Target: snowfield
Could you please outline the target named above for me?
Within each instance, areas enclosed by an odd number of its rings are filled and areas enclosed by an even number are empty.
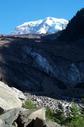
[[[35,21],[25,22],[24,24],[20,25],[15,28],[15,34],[49,34],[57,32],[62,30],[65,29],[68,23],[68,21],[64,19],[60,19],[51,17],[47,17],[47,18]]]

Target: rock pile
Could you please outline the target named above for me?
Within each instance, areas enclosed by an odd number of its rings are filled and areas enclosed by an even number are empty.
[[[40,96],[32,95],[29,93],[24,94],[27,96],[27,100],[30,100],[28,101],[32,100],[32,102],[36,104],[37,107],[48,107],[55,112],[58,110],[63,110],[63,111],[65,115],[69,112],[69,108],[71,107],[72,102],[67,102],[67,100],[59,100],[44,96]]]

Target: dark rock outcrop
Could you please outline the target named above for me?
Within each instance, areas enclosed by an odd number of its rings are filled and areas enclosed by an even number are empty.
[[[23,91],[36,93],[38,94],[50,96],[61,96],[66,95],[73,96],[73,94],[80,97],[80,94],[83,94],[83,89],[81,89],[81,93],[79,89],[80,88],[76,88],[76,85],[84,82],[84,39],[71,43],[65,42],[56,41],[56,39],[55,39],[48,41],[42,40],[40,39],[38,43],[38,39],[32,39],[17,37],[5,37],[3,41],[0,41],[0,80]],[[78,96],[78,92],[80,92],[80,93]]]
[[[84,8],[82,8],[82,9],[78,11],[76,15],[69,21],[69,23],[66,28],[62,33],[60,37],[58,38],[61,40],[68,41],[77,40],[84,37]]]

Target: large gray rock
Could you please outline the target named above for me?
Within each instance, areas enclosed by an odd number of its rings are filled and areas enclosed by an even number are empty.
[[[29,115],[29,119],[34,119],[38,118],[44,120],[46,120],[45,115],[45,110],[46,112],[45,108],[40,108],[42,109],[39,109],[35,111]]]
[[[17,93],[18,92],[16,92],[11,88],[4,83],[2,82],[0,82],[0,107],[4,110],[8,110],[14,108],[18,108],[16,107],[20,108],[22,106],[22,102],[19,98],[20,94],[21,96],[21,91],[19,96]],[[17,91],[19,91],[18,89]],[[23,95],[23,94],[22,93],[22,95]]]
[[[19,114],[20,109],[14,109],[7,111],[7,112],[0,116],[0,124],[1,126],[0,127],[17,127],[13,125],[15,124],[13,124],[15,120],[16,120]]]
[[[21,109],[16,108],[18,109],[12,109],[8,111],[2,115],[0,117],[0,127],[65,127],[63,126],[62,126],[54,122],[50,121],[46,121],[45,114],[45,109],[43,108],[36,110],[31,110],[20,108]]]
[[[5,126],[4,122],[0,119],[0,127],[5,127]]]
[[[26,100],[26,97],[23,93],[23,92],[13,87],[11,87],[13,93],[21,100]]]
[[[22,127],[28,127],[28,125],[33,124],[40,124],[38,125],[42,124],[45,124],[44,120],[45,121],[46,120],[45,115],[45,108],[40,108],[42,109],[35,110],[31,110],[25,109],[27,110],[21,110],[17,119],[16,118],[16,123],[17,123],[19,127],[21,126]],[[33,126],[32,125],[32,127],[33,127]],[[35,125],[35,127],[36,127],[36,126]]]

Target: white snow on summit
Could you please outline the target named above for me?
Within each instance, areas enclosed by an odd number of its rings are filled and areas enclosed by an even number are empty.
[[[58,31],[60,31],[66,28],[66,27],[68,23],[68,21],[64,19],[60,19],[51,17],[47,17],[47,18],[35,21],[26,22],[23,24],[16,27],[15,33],[18,34],[49,34],[54,33]]]

